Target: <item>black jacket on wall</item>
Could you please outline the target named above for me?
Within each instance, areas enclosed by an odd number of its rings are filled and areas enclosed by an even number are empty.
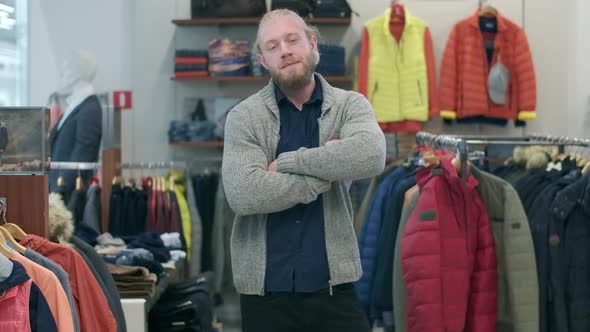
[[[51,161],[70,162],[97,162],[101,144],[102,128],[102,112],[99,100],[95,94],[87,98],[71,112],[58,131],[57,124],[52,130],[50,139],[51,155]],[[49,172],[49,181],[50,191],[55,191],[57,187],[57,179],[61,174],[64,178],[66,187],[70,192],[74,187],[78,171],[64,170],[53,170]],[[92,177],[94,171],[81,171],[81,175],[85,183]]]

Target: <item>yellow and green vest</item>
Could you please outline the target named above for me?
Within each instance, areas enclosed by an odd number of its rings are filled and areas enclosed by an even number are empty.
[[[391,8],[388,8],[384,15],[370,20],[366,25],[369,36],[369,50],[368,83],[367,95],[375,111],[378,122],[395,122],[407,120],[412,120],[424,122],[428,120],[429,97],[427,71],[424,43],[425,44],[424,36],[427,26],[424,22],[413,16],[406,9],[404,30],[399,45],[390,31]]]

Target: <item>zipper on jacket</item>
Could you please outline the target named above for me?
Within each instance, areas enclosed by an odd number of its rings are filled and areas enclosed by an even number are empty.
[[[333,288],[332,281],[330,280],[328,281],[329,285],[329,295],[332,296],[333,296]]]
[[[419,95],[420,106],[423,105],[424,105],[424,100],[422,90],[421,84],[420,80],[417,80],[417,83]]]

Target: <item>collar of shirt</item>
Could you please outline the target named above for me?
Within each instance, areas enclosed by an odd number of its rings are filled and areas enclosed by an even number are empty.
[[[310,104],[319,101],[323,101],[323,93],[320,80],[319,81],[315,75],[314,74],[314,79],[316,84],[313,92],[310,98],[305,104]],[[277,101],[277,105],[281,105],[283,102],[287,102],[292,103],[282,91],[279,86],[275,83],[275,96]]]
[[[80,85],[73,94],[66,98],[67,105],[64,111],[62,116],[57,125],[57,129],[59,130],[65,121],[76,107],[77,107],[89,97],[95,93],[94,89],[92,85],[88,83],[80,83]]]

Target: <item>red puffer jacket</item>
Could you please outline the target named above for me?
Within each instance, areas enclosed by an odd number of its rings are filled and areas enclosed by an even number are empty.
[[[487,212],[475,189],[478,180],[470,176],[467,183],[463,183],[449,160],[443,159],[440,166],[426,168],[417,173],[417,180],[420,191],[419,201],[404,230],[401,245],[401,250],[403,277],[407,287],[407,332],[414,332],[489,332],[496,331],[497,305],[497,268],[494,241]]]
[[[492,65],[500,60],[508,69],[510,76],[508,84],[506,103],[502,105],[496,104],[488,97],[488,75],[491,67],[488,63],[482,33],[479,26],[479,9],[473,15],[457,23],[452,30],[444,53],[441,67],[439,97],[442,118],[452,119],[479,116],[511,120],[532,120],[536,118],[536,79],[533,60],[526,35],[523,29],[514,22],[497,13],[498,31],[494,40],[495,51]]]

